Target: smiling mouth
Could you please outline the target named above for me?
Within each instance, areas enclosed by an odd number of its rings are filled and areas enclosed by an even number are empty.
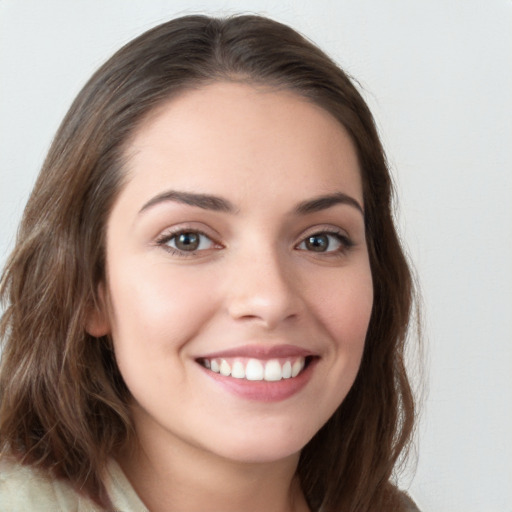
[[[304,357],[297,357],[277,358],[264,360],[253,358],[200,358],[196,360],[200,365],[209,370],[222,376],[251,381],[261,381],[274,382],[289,379],[293,379],[301,374],[314,358],[313,356],[308,356]]]

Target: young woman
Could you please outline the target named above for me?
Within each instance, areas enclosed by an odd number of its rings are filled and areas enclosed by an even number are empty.
[[[16,245],[2,278],[3,297],[0,432],[0,502],[5,510],[240,511],[400,511],[417,509],[391,482],[394,467],[408,444],[414,421],[414,403],[404,366],[404,347],[412,297],[411,277],[392,222],[390,176],[370,111],[348,78],[327,56],[287,26],[257,16],[239,16],[222,20],[190,15],[158,26],[126,45],[95,74],[76,99],[59,130],[24,213]]]

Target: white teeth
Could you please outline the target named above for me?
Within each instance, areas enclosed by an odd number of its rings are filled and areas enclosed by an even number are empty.
[[[227,376],[231,375],[231,368],[229,364],[224,360],[221,360],[220,369],[220,374]]]
[[[264,369],[262,364],[258,360],[254,359],[250,359],[247,364],[245,371],[246,377],[244,377],[248,380],[256,381],[263,380],[264,376]]]
[[[271,360],[266,363],[264,373],[264,380],[269,381],[278,381],[282,379],[282,370],[279,361],[275,360]]]
[[[291,377],[292,375],[292,366],[290,361],[286,361],[282,369],[282,377],[283,379],[287,379]]]
[[[296,377],[304,367],[305,362],[304,359],[300,359],[296,361],[295,361],[292,367],[291,377]]]
[[[233,365],[232,369],[231,374],[232,377],[241,379],[245,378],[246,374],[244,366],[240,361],[236,361]]]
[[[277,359],[272,359],[265,362],[252,358],[248,360],[245,365],[242,361],[236,360],[231,363],[224,359],[202,359],[200,362],[204,367],[224,376],[229,376],[239,379],[246,379],[252,381],[267,381],[272,382],[295,377],[305,368],[305,357],[300,357],[293,361],[287,360],[282,363]]]

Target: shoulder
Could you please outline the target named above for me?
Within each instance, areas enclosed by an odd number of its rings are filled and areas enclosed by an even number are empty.
[[[11,512],[24,512],[28,510],[36,512],[51,512],[72,510],[94,512],[99,510],[94,504],[79,495],[65,482],[51,478],[46,472],[30,466],[22,465],[8,458],[1,458],[0,463],[0,497],[1,509]]]
[[[76,492],[68,483],[62,480],[53,478],[45,471],[26,465],[22,465],[10,458],[0,458],[0,510],[8,512],[70,512],[101,512],[101,509],[90,500]],[[147,509],[137,495],[119,466],[115,461],[111,460],[107,468],[107,491],[113,502],[116,511],[131,512],[147,512]]]
[[[420,510],[408,494],[402,491],[399,496],[400,496],[401,503],[403,512],[420,512]]]

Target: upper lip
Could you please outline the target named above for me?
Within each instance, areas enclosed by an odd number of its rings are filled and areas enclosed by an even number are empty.
[[[287,344],[277,345],[269,345],[253,344],[251,345],[246,345],[216,352],[206,354],[198,357],[197,359],[231,358],[238,357],[254,358],[263,360],[276,358],[297,357],[305,357],[317,355],[311,351],[297,346]]]

